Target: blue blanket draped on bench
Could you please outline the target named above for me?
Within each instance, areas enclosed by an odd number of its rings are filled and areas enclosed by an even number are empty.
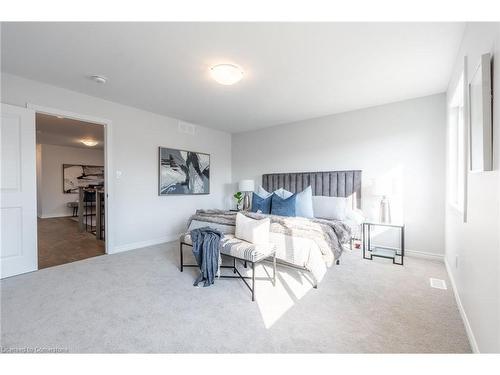
[[[223,236],[223,233],[215,229],[208,227],[204,227],[191,230],[190,234],[192,239],[193,249],[193,254],[200,269],[200,274],[194,283],[196,287],[202,280],[204,283],[204,287],[211,286],[214,282],[217,274],[219,263],[219,247],[220,241]]]

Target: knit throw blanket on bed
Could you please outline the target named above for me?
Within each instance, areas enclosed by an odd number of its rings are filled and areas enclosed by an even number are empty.
[[[339,259],[343,249],[341,245],[349,241],[351,233],[349,227],[341,221],[298,217],[288,217],[248,212],[240,212],[245,216],[256,219],[270,218],[271,222],[270,232],[274,233],[278,233],[291,236],[307,238],[313,240],[319,247],[326,262],[330,263],[335,259]],[[188,227],[192,220],[235,226],[236,212],[220,210],[197,210],[195,214],[190,218]]]

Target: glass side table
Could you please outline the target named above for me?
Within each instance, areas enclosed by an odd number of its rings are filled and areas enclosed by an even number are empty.
[[[364,222],[362,225],[362,229],[363,259],[372,260],[374,256],[393,260],[393,264],[402,265],[404,264],[405,241],[404,237],[405,225],[403,224],[368,222]],[[372,246],[371,241],[371,228],[374,226],[389,227],[399,229],[400,233],[400,248],[398,249],[381,246]],[[395,261],[399,259],[399,262]]]

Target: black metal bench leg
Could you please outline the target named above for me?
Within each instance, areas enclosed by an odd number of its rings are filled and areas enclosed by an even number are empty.
[[[183,272],[183,254],[182,241],[180,244],[180,272]]]
[[[236,271],[236,258],[233,257],[233,272],[235,275]]]
[[[247,261],[244,261],[244,268],[247,268]]]
[[[252,262],[252,301],[255,301],[255,264],[256,263]]]

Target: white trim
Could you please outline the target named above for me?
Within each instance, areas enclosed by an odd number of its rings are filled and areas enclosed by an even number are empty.
[[[469,142],[470,114],[469,107],[469,103],[470,99],[469,96],[468,73],[468,57],[464,55],[464,64],[463,73],[464,87],[463,85],[464,93],[464,114],[463,112],[464,120],[464,125],[463,127],[464,135],[463,139],[464,143],[463,147],[464,153],[463,157],[464,159],[463,198],[463,203],[462,218],[464,223],[467,223],[468,215],[468,187],[469,155],[470,151]]]
[[[464,215],[464,210],[457,204],[449,201],[448,203],[449,207],[450,210],[454,210],[455,211],[457,215]]]
[[[410,257],[425,259],[434,261],[443,262],[444,262],[444,255],[427,252],[412,250],[405,249],[405,255],[407,255]]]
[[[58,213],[54,214],[45,215],[37,216],[41,219],[56,218],[72,217],[72,214],[63,214],[61,213],[57,214]]]
[[[407,256],[411,257],[424,259],[441,262],[444,262],[444,256],[443,254],[439,254],[409,249],[405,248],[405,257]],[[395,247],[387,246],[383,246],[386,248],[399,251],[400,249]],[[373,244],[372,243],[373,247],[377,247],[379,245]]]
[[[473,331],[468,319],[464,308],[462,304],[451,269],[445,257],[444,261],[445,265],[452,287],[453,291],[459,311],[466,331],[470,345],[472,349],[473,353],[480,353]]]
[[[112,218],[114,213],[113,209],[114,185],[113,173],[112,144],[111,140],[112,130],[112,121],[107,119],[72,112],[55,108],[38,105],[31,103],[26,103],[26,107],[33,110],[38,113],[60,116],[67,118],[88,122],[100,124],[104,126],[105,160],[105,213],[106,211],[105,220],[106,236],[105,245],[106,253],[110,254],[113,247],[113,224],[114,222]]]
[[[33,110],[37,113],[41,113],[51,115],[58,115],[67,118],[105,125],[109,124],[113,121],[107,119],[86,115],[59,109],[55,108],[38,105],[31,103],[27,103],[26,107]]]
[[[128,244],[123,245],[115,246],[109,254],[113,254],[133,250],[150,246],[152,246],[169,242],[177,241],[180,237],[181,233],[173,235],[165,236],[160,238],[149,240],[136,242]]]

